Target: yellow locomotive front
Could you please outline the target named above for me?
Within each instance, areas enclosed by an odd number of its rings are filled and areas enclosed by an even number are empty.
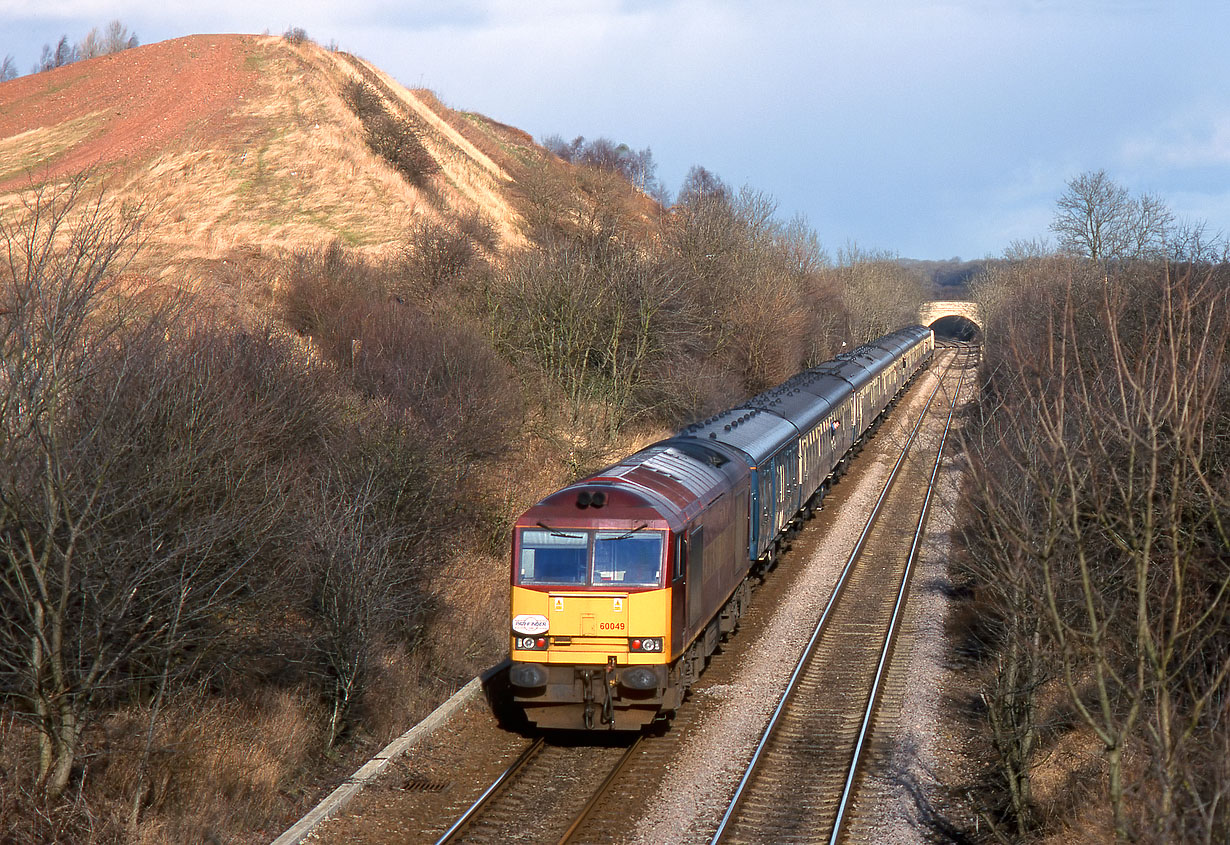
[[[544,728],[635,730],[647,724],[664,708],[678,706],[668,691],[672,609],[670,525],[643,502],[622,491],[571,490],[561,502],[548,499],[519,519],[514,538],[511,602],[510,680],[515,698],[531,721]]]

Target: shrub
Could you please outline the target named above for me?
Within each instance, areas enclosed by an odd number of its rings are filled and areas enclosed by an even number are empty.
[[[343,99],[363,124],[367,145],[416,187],[426,187],[430,177],[440,170],[438,163],[420,141],[416,126],[409,120],[392,112],[378,89],[370,83],[352,80],[345,84],[342,93]]]

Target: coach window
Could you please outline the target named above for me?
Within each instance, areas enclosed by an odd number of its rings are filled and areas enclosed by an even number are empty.
[[[582,585],[587,582],[588,533],[526,529],[522,531],[519,565],[519,584]]]

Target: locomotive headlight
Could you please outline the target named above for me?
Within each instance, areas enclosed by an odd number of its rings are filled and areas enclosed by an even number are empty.
[[[549,640],[544,636],[528,636],[516,635],[514,638],[514,648],[520,650],[545,650]]]
[[[631,652],[646,653],[661,653],[663,650],[663,640],[659,637],[645,637],[641,638],[630,638],[629,643],[629,648]]]

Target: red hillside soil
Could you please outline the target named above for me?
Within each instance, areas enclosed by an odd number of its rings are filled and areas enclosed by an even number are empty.
[[[145,158],[182,142],[195,143],[233,128],[235,107],[257,82],[257,74],[245,66],[255,47],[251,37],[234,35],[201,35],[171,40],[85,61],[0,83],[0,140],[44,128],[53,128],[72,121],[86,121],[83,137],[40,165],[34,176],[39,181],[78,172],[84,168],[111,166]],[[7,173],[0,182],[0,191],[11,190],[29,182],[29,175]]]

